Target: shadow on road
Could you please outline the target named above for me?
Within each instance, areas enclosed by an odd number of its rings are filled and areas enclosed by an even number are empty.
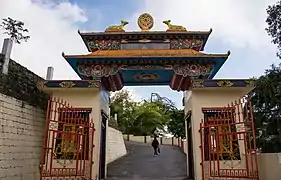
[[[161,145],[161,155],[154,157],[153,154],[153,150],[150,144],[146,144],[133,142],[125,142],[128,154],[125,156],[113,162],[108,165],[108,179],[113,180],[137,180],[144,179],[156,180],[160,179],[175,180],[181,180],[186,179],[186,157],[179,147],[167,145]]]

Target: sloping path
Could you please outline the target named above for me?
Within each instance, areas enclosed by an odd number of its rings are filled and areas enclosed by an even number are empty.
[[[161,151],[161,155],[154,157],[153,155],[153,151],[152,147],[148,144],[139,143],[131,142],[126,142],[126,145],[128,153],[127,155],[113,162],[108,165],[108,178],[106,179],[113,180],[149,180],[182,180],[186,179],[186,156],[178,147],[161,145],[160,147]]]

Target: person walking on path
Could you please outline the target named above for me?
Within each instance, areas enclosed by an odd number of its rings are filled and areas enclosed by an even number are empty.
[[[154,150],[154,156],[158,155],[159,152],[160,154],[159,143],[156,137],[154,137],[154,140],[152,142],[152,146]]]

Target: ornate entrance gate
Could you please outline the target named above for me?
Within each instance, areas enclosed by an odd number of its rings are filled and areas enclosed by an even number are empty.
[[[201,162],[203,180],[235,179],[246,179],[259,180],[258,171],[257,154],[252,108],[251,102],[247,99],[243,98],[241,101],[233,103],[227,107],[221,108],[203,108],[204,118],[200,124],[201,146],[201,154],[202,164]]]
[[[93,122],[90,118],[91,109],[87,108],[73,108],[68,104],[59,99],[54,98],[50,98],[47,109],[45,130],[44,135],[44,141],[41,164],[40,165],[40,179],[43,180],[88,180],[92,180],[93,149],[94,147],[94,126]]]

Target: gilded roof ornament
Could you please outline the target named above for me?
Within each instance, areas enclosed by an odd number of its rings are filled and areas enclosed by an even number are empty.
[[[149,14],[148,13],[144,13],[140,15],[137,22],[138,24],[138,25],[142,31],[148,31],[153,27],[154,23],[153,17]]]
[[[168,26],[168,29],[166,30],[167,32],[170,31],[185,32],[187,31],[185,27],[178,25],[173,25],[171,24],[171,20],[166,20],[162,22]]]
[[[92,80],[88,81],[89,85],[88,87],[92,87],[97,88],[101,87],[101,80],[93,79],[95,80]]]
[[[63,88],[73,88],[71,87],[76,86],[74,85],[76,84],[71,81],[64,81],[60,83],[59,86]]]
[[[200,79],[194,79],[196,80],[192,80],[192,88],[204,88],[204,80]]]
[[[46,81],[44,80],[39,80],[37,83],[37,87],[40,91],[41,90],[46,87],[45,85]]]
[[[220,80],[222,81],[218,81],[217,84],[219,87],[231,87],[235,84],[233,82],[226,80]]]
[[[128,23],[129,25],[129,22],[122,20],[121,19],[121,24],[119,25],[113,25],[108,27],[105,31],[106,32],[125,32],[125,30],[123,29]]]

